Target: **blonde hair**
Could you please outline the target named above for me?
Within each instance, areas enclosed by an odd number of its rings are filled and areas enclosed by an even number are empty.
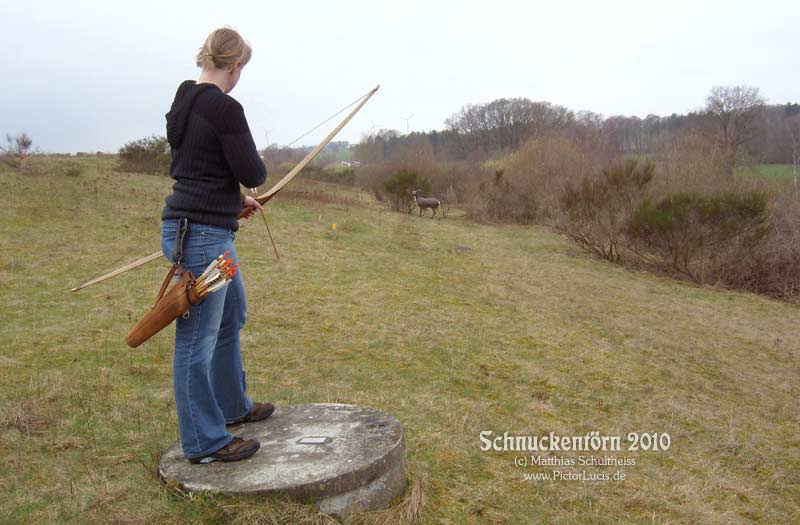
[[[241,61],[243,67],[248,63],[252,55],[252,49],[249,43],[242,38],[239,33],[230,27],[226,26],[215,30],[207,37],[204,44],[198,53],[196,59],[196,65],[204,69],[211,69],[216,68],[220,69],[231,66],[237,61]]]

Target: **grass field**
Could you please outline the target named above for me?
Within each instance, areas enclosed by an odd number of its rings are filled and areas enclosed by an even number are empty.
[[[314,402],[354,403],[388,411],[400,419],[406,432],[409,493],[390,510],[350,520],[354,523],[400,523],[407,515],[424,524],[517,523],[746,523],[800,523],[800,341],[798,307],[750,294],[715,290],[630,271],[587,257],[560,236],[538,228],[477,225],[456,214],[439,221],[386,212],[365,193],[297,180],[268,205],[268,215],[282,258],[275,261],[263,224],[254,219],[244,224],[236,238],[248,293],[249,314],[242,341],[250,397],[279,405]],[[327,523],[326,517],[286,500],[204,496],[187,499],[164,488],[153,475],[158,455],[178,438],[171,382],[171,328],[134,351],[123,343],[126,332],[151,301],[168,265],[163,260],[75,294],[67,289],[89,277],[159,249],[159,213],[171,183],[164,177],[112,172],[114,157],[71,159],[81,167],[65,176],[64,159],[35,159],[32,174],[0,169],[0,357],[2,425],[0,432],[0,523]],[[672,446],[664,452],[623,451],[613,455],[636,459],[636,465],[623,467],[624,482],[524,481],[522,472],[550,472],[554,467],[515,468],[513,452],[480,451],[480,431],[499,433],[581,435],[594,430],[610,436],[642,431],[670,433]],[[619,468],[587,467],[590,472],[613,472]]]
[[[759,164],[752,168],[757,175],[771,181],[792,183],[794,181],[793,168],[792,164]]]

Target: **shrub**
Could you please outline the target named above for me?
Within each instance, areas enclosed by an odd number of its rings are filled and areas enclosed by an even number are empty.
[[[2,161],[8,165],[15,168],[27,168],[27,161],[31,154],[30,150],[33,143],[32,139],[27,133],[23,131],[12,137],[10,134],[6,134],[7,147],[0,147]]]
[[[159,174],[168,174],[169,172],[171,158],[169,144],[164,136],[153,136],[129,142],[119,150],[119,169],[124,171]]]
[[[522,190],[519,186],[512,185],[505,174],[505,170],[499,169],[487,177],[485,173],[478,185],[478,190],[468,209],[469,215],[478,220],[487,219],[493,221],[526,224],[533,223],[539,214],[540,204],[537,196],[534,192]]]
[[[629,221],[626,232],[630,240],[630,247],[642,259],[664,270],[673,270],[697,282],[705,282],[709,277],[724,281],[728,266],[736,266],[753,257],[767,233],[768,211],[766,194],[754,191],[741,194],[729,193],[718,195],[707,195],[685,192],[666,195],[656,202],[652,199],[645,199],[633,213]]]
[[[355,169],[355,185],[369,191],[378,202],[384,202],[384,188],[383,183],[393,172],[393,167],[383,163],[377,163],[363,165]]]
[[[283,174],[287,174],[295,167],[295,163],[286,161],[284,162],[279,163],[278,169],[279,173]]]
[[[446,218],[449,214],[451,204],[458,202],[457,194],[454,186],[450,185],[445,192],[443,201],[441,199],[441,211],[442,217]]]
[[[483,163],[483,173],[469,200],[467,211],[474,219],[506,222],[552,224],[558,215],[560,194],[565,185],[579,181],[592,174],[596,167],[607,164],[608,156],[597,137],[577,137],[558,132],[544,134],[528,141],[517,151],[500,160],[494,160]]]
[[[387,204],[391,210],[411,213],[415,206],[414,200],[410,195],[410,191],[417,190],[423,193],[430,192],[430,182],[425,178],[419,176],[416,172],[404,169],[400,169],[382,184],[385,191]]]
[[[678,134],[659,146],[656,153],[659,159],[659,176],[654,185],[653,191],[660,197],[669,193],[686,192],[694,192],[709,194],[737,191],[738,180],[731,180],[726,171],[726,160],[724,152],[709,138],[699,133],[690,131]]]
[[[747,275],[730,275],[729,282],[734,286],[745,288],[786,300],[800,300],[800,194],[788,190],[774,196],[769,236],[754,260]]]
[[[309,165],[303,171],[303,177],[305,178],[319,181],[345,185],[353,185],[355,182],[355,172],[353,168],[334,164],[323,167]]]
[[[333,170],[327,168],[323,170],[324,180],[338,184],[351,186],[355,184],[355,172],[353,168],[346,167],[348,168],[340,168]]]
[[[463,203],[465,198],[472,195],[468,188],[479,179],[480,167],[464,162],[435,162],[431,161],[411,168],[430,182],[430,190],[426,190],[426,196],[435,197],[448,204]]]
[[[557,225],[559,229],[583,249],[610,261],[619,262],[623,252],[625,230],[632,210],[640,202],[645,188],[653,178],[655,167],[653,161],[629,159],[610,166],[602,170],[599,177],[586,177],[579,184],[567,183],[560,198],[560,207],[562,215]]]

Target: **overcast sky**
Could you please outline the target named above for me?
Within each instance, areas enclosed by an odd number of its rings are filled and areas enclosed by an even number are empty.
[[[254,47],[253,57],[231,95],[242,103],[258,147],[271,143],[286,144],[380,82],[382,88],[338,138],[355,142],[370,129],[391,128],[406,131],[406,116],[411,130],[443,129],[445,120],[467,103],[479,103],[502,97],[526,97],[614,116],[682,113],[701,107],[711,86],[741,84],[757,86],[772,104],[800,100],[800,4],[797,0],[725,1],[479,1],[296,1],[273,2],[141,1],[38,1],[0,0],[0,67],[4,81],[0,101],[0,133],[27,131],[40,150],[52,152],[115,151],[128,140],[164,133],[165,116],[179,82],[199,75],[193,60],[209,31],[227,24],[238,30]],[[336,124],[331,122],[301,142],[312,145]]]

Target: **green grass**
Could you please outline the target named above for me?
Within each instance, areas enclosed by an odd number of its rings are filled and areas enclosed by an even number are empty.
[[[454,213],[448,219],[433,220],[387,212],[365,193],[299,180],[268,205],[268,215],[282,258],[276,262],[263,225],[254,217],[236,235],[250,308],[242,342],[250,397],[275,403],[346,402],[378,408],[398,416],[406,432],[408,476],[414,491],[386,512],[352,521],[382,523],[410,514],[420,523],[797,523],[800,519],[799,307],[750,294],[716,290],[631,271],[585,256],[561,237],[539,228],[476,225]],[[36,158],[27,174],[0,168],[0,357],[2,415],[0,523],[321,523],[326,520],[308,508],[282,500],[204,496],[185,499],[164,488],[152,475],[159,454],[178,438],[171,379],[172,328],[132,351],[123,336],[152,300],[168,266],[164,260],[74,294],[66,290],[85,279],[159,249],[159,213],[171,183],[166,178],[113,172],[113,157],[79,159],[81,175],[63,176],[62,159]],[[620,452],[638,463],[623,469],[628,479],[616,482],[524,482],[512,454],[480,451],[481,430],[527,434],[583,434],[594,429],[608,435],[639,431],[670,433],[672,448],[660,453]]]
[[[793,181],[793,166],[785,164],[763,164],[756,167],[757,171],[763,176],[768,178],[789,181]]]
[[[751,168],[755,174],[765,180],[786,183],[790,183],[794,181],[793,168],[792,164],[760,164]]]

